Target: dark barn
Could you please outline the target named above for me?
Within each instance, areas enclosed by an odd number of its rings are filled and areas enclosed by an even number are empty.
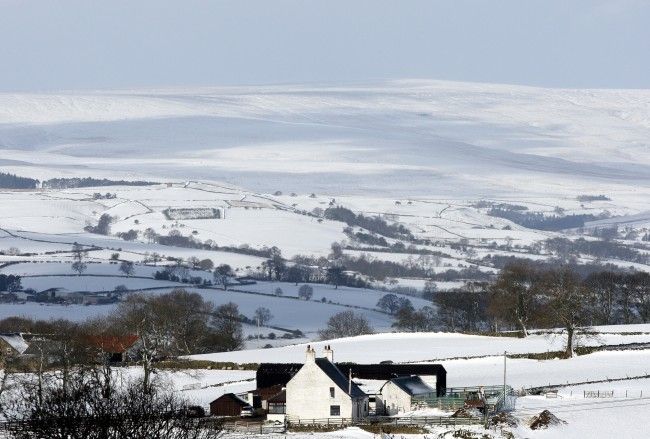
[[[243,400],[234,394],[232,393],[228,393],[221,396],[210,403],[210,414],[214,416],[240,416],[242,408],[248,405],[248,402]]]
[[[442,365],[436,364],[367,364],[337,363],[336,366],[340,369],[343,374],[347,376],[351,368],[353,378],[363,379],[386,380],[401,376],[409,376],[413,375],[424,376],[436,376],[436,392],[438,396],[444,396],[446,388],[446,371]],[[258,369],[256,375],[257,384],[258,388],[265,387],[270,387],[276,385],[286,386],[287,382],[299,371],[303,364],[299,363],[262,363]]]

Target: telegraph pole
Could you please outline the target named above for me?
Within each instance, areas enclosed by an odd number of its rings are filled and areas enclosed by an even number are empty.
[[[507,351],[504,351],[504,358],[503,377],[503,397],[504,405],[505,407],[506,399],[505,401],[506,395],[506,381],[507,361]]]

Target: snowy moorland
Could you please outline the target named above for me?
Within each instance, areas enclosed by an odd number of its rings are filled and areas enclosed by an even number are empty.
[[[594,336],[578,341],[595,352],[568,359],[539,359],[564,347],[563,334],[536,330],[526,339],[437,332],[395,333],[395,317],[377,303],[388,292],[411,302],[415,311],[435,307],[423,293],[463,288],[467,282],[492,280],[509,257],[650,271],[650,93],[646,90],[576,90],[429,81],[395,81],[369,84],[100,91],[18,94],[0,93],[0,172],[39,179],[91,177],[146,182],[140,185],[111,184],[92,187],[38,185],[28,189],[0,189],[0,274],[20,276],[22,288],[0,305],[0,318],[17,316],[82,320],[111,313],[118,303],[97,304],[92,300],[143,291],[156,295],[185,287],[217,305],[235,302],[243,318],[247,350],[193,356],[197,360],[240,363],[301,362],[307,342],[322,350],[319,332],[333,315],[349,309],[363,316],[377,333],[329,341],[339,362],[440,362],[448,371],[448,386],[498,385],[502,379],[503,353],[508,351],[508,382],[515,389],[559,385],[558,397],[530,396],[519,398],[515,414],[521,425],[512,432],[519,438],[611,438],[623,430],[631,438],[648,436],[644,424],[649,392],[650,327],[643,325],[593,327]],[[160,373],[159,377],[202,405],[225,393],[254,389],[253,371],[200,369]],[[300,265],[315,272],[311,297],[300,297],[300,288],[307,281],[274,280],[267,263],[273,253],[289,266]],[[331,284],[325,269],[334,260],[363,261],[345,272],[363,288]],[[569,424],[533,432],[524,425],[545,407]],[[228,290],[217,284],[211,267],[229,264]],[[273,318],[259,326],[249,323],[258,307],[268,308]],[[615,391],[608,400],[585,399],[585,390]],[[370,438],[371,434],[351,429],[322,436]],[[44,303],[30,299],[38,297],[83,298],[73,303]],[[329,207],[355,217],[356,223],[324,213]],[[83,252],[84,270],[73,268]],[[136,375],[141,372],[133,367],[123,373]],[[108,227],[98,227],[108,217]]]

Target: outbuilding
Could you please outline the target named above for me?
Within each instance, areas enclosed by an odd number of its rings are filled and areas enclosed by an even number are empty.
[[[282,390],[280,393],[270,398],[267,402],[268,406],[267,415],[267,420],[277,422],[285,422],[286,406],[286,390]]]
[[[421,405],[426,405],[426,401],[436,397],[436,389],[430,386],[426,383],[418,376],[405,376],[394,378],[386,382],[380,390],[380,396],[381,404],[383,412],[388,415],[394,415],[416,409]]]
[[[249,406],[249,403],[243,399],[232,393],[228,393],[221,396],[210,403],[210,414],[214,416],[240,416],[242,408]]]

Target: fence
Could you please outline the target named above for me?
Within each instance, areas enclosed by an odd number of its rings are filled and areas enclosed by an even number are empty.
[[[587,390],[586,389],[583,393],[583,397],[586,398],[613,398],[614,396],[614,391]]]
[[[455,426],[482,425],[484,421],[480,418],[466,417],[423,416],[397,417],[376,416],[363,419],[341,418],[307,418],[287,417],[287,424],[295,426],[335,426],[372,425],[417,426]]]
[[[447,388],[444,396],[417,400],[419,405],[431,408],[437,408],[443,410],[457,410],[466,406],[467,401],[484,401],[489,413],[515,409],[515,391],[509,386],[505,386],[506,391],[504,395],[504,386],[485,386],[483,387],[469,387]]]
[[[254,434],[266,434],[281,433],[285,432],[285,426],[281,424],[275,425],[269,424],[265,424],[262,422],[243,422],[237,421],[230,423],[224,423],[222,426],[223,430],[230,432],[234,432]]]

